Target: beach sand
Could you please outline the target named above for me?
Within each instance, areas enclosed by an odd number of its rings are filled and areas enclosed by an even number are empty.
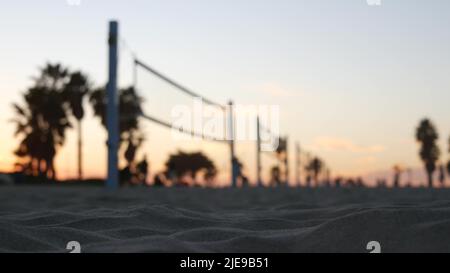
[[[79,241],[82,252],[274,252],[370,252],[365,248],[369,241],[380,241],[382,252],[450,252],[450,190],[406,189],[322,189],[256,188],[219,190],[192,188],[128,188],[113,192],[98,187],[58,186],[28,186],[16,187],[0,187],[0,252],[68,252],[65,245],[70,241]]]

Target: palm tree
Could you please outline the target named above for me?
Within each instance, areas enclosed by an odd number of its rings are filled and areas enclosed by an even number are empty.
[[[88,94],[90,90],[90,87],[87,76],[78,71],[70,74],[70,78],[64,89],[66,98],[68,102],[69,107],[73,115],[77,121],[78,141],[78,179],[81,181],[83,177],[82,164],[82,130],[81,121],[84,116],[83,102],[84,96]]]
[[[169,159],[165,164],[166,168],[166,172],[169,176],[173,176],[178,180],[184,176],[189,175],[193,181],[195,181],[199,172],[203,172],[203,178],[207,181],[212,179],[217,175],[217,170],[214,163],[207,156],[200,152],[187,153],[182,151],[179,151],[175,154],[170,155]]]
[[[63,88],[67,81],[68,71],[59,64],[47,64],[41,71],[39,77],[35,78],[35,82],[34,86],[28,89],[24,96],[24,105],[13,104],[17,117],[13,120],[17,126],[16,135],[22,138],[18,148],[14,153],[20,158],[28,160],[25,164],[27,173],[33,175],[42,175],[50,179],[56,179],[56,171],[54,165],[54,161],[58,148],[64,144],[66,129],[71,127],[65,108],[65,102],[63,94]]]
[[[63,86],[67,83],[69,72],[67,68],[65,68],[60,64],[55,64],[47,63],[46,66],[41,69],[41,74],[39,78],[35,78],[37,86],[47,87],[47,88],[61,92],[63,91]]]
[[[25,163],[21,164],[23,172],[28,175],[39,175],[40,170],[38,167],[40,164],[41,154],[44,154],[38,150],[42,147],[40,141],[41,139],[39,129],[36,123],[36,119],[32,115],[30,110],[26,108],[14,103],[13,106],[16,113],[16,117],[12,121],[16,123],[17,128],[14,135],[15,137],[23,135],[23,137],[15,153],[19,158],[27,158],[28,156],[29,161]]]
[[[126,141],[133,132],[138,132],[140,129],[138,119],[139,115],[143,112],[141,107],[143,100],[137,93],[133,86],[128,88],[122,89],[119,90],[119,114],[120,118],[119,125],[119,129],[121,138],[121,142]],[[89,100],[93,108],[94,115],[100,118],[102,124],[106,129],[106,92],[105,88],[98,88],[90,93]]]
[[[142,112],[141,107],[143,100],[137,93],[133,87],[122,89],[119,90],[119,117],[120,147],[127,145],[124,151],[124,158],[127,163],[126,169],[129,171],[131,176],[133,175],[132,171],[133,171],[135,156],[144,139],[142,135],[139,123],[139,116]],[[102,124],[106,129],[106,92],[105,88],[100,88],[90,92],[89,99],[94,111],[94,115],[100,118]]]
[[[424,163],[425,167],[428,177],[428,186],[431,188],[433,185],[433,174],[436,168],[436,163],[439,158],[440,154],[440,150],[436,144],[438,138],[438,134],[433,123],[428,119],[423,119],[420,123],[416,131],[416,137],[417,141],[421,144],[420,157]]]
[[[306,170],[311,173],[314,179],[316,186],[319,184],[318,179],[319,174],[321,173],[324,166],[324,165],[323,161],[319,158],[318,157],[314,157],[308,164],[306,167]]]

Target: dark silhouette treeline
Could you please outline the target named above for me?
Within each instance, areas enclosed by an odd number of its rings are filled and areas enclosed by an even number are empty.
[[[40,75],[34,79],[34,85],[27,90],[23,95],[24,103],[21,105],[17,104],[13,104],[17,116],[13,120],[16,124],[16,130],[15,135],[21,139],[19,146],[15,152],[20,160],[15,166],[28,175],[44,177],[52,180],[56,179],[56,170],[54,164],[54,160],[58,150],[64,143],[67,130],[72,128],[69,113],[73,114],[80,123],[83,116],[82,103],[83,96],[87,94],[89,87],[87,77],[80,72],[70,72],[65,68],[58,64],[48,64],[40,70]],[[79,123],[79,129],[81,132],[81,127]]]
[[[101,124],[106,127],[106,96],[104,87],[93,89],[86,75],[79,71],[72,72],[61,64],[48,64],[39,70],[39,74],[34,80],[33,85],[24,92],[22,104],[13,103],[16,115],[13,121],[16,125],[15,136],[20,139],[19,147],[15,150],[18,160],[15,167],[16,171],[28,176],[39,177],[43,179],[56,180],[57,176],[54,161],[58,151],[64,144],[67,130],[74,128],[72,120],[77,122],[78,140],[78,179],[82,181],[82,120],[84,116],[84,101],[88,96],[95,115],[101,120]],[[141,110],[142,100],[132,87],[119,90],[120,116],[120,151],[127,166],[120,173],[128,173],[128,175],[121,175],[129,182],[142,178],[146,161],[145,156],[141,162],[135,162],[136,152],[142,143],[144,139],[139,126],[138,115]]]
[[[437,144],[438,138],[439,140],[439,135],[435,126],[429,119],[425,118],[420,123],[416,131],[416,139],[420,144],[421,146],[419,154],[421,159],[424,164],[425,170],[427,174],[428,180],[428,187],[433,187],[434,183],[433,179],[433,175],[437,168],[439,172],[439,181],[443,186],[445,182],[445,163],[439,163],[441,152]],[[450,159],[447,164],[447,170],[450,175]],[[449,153],[450,151],[450,137],[449,139]]]
[[[34,80],[33,85],[23,93],[23,104],[14,103],[16,130],[15,136],[20,139],[19,147],[15,150],[18,160],[15,165],[16,173],[26,176],[26,180],[37,181],[55,181],[57,177],[54,161],[58,151],[64,144],[67,131],[73,128],[73,120],[77,123],[78,141],[78,180],[82,182],[82,120],[85,112],[84,103],[86,98],[99,121],[106,130],[106,110],[107,100],[105,87],[93,88],[87,76],[79,71],[72,72],[60,64],[47,63],[44,67],[39,70],[39,75]],[[141,107],[143,100],[132,87],[119,89],[119,116],[120,144],[119,153],[126,166],[119,170],[121,185],[137,185],[146,184],[149,170],[149,165],[145,154],[141,160],[137,161],[136,156],[145,139],[138,118],[142,111]],[[181,151],[177,154],[171,155],[166,163],[166,171],[156,174],[154,180],[156,185],[187,185],[191,182],[196,180],[199,172],[203,172],[203,179],[207,185],[212,185],[217,174],[217,170],[213,162],[200,152],[194,153],[185,153]],[[242,163],[236,158],[239,168],[238,177],[242,184],[248,183],[248,179],[244,176]]]
[[[415,139],[420,145],[419,156],[423,163],[425,172],[427,175],[427,186],[430,188],[435,187],[434,178],[435,173],[437,170],[439,183],[441,187],[445,187],[446,173],[450,176],[450,158],[446,164],[439,160],[441,155],[441,152],[437,143],[439,136],[436,128],[431,120],[426,118],[421,120],[415,132]],[[322,166],[323,162],[318,158],[314,158],[304,167],[307,174],[306,181],[306,186],[310,187],[313,180],[316,186],[333,186],[338,187],[342,186],[351,187],[366,187],[369,185],[361,178],[344,178],[338,177],[332,180],[328,178],[324,178],[321,183],[318,181],[317,177],[322,171]],[[376,181],[375,187],[392,187],[396,188],[401,187],[400,182],[404,169],[398,165],[393,166],[393,176],[392,183],[389,185],[386,178],[378,178]],[[414,185],[411,174],[412,170],[408,168],[409,177],[407,183],[402,187],[411,187]],[[450,136],[448,142],[448,151],[450,154]]]
[[[60,64],[47,63],[44,67],[40,68],[38,76],[33,79],[33,84],[22,94],[23,102],[13,104],[15,116],[12,120],[16,125],[15,137],[19,138],[19,145],[14,152],[18,159],[15,168],[16,172],[28,178],[38,178],[42,181],[57,181],[57,172],[54,162],[56,155],[65,142],[67,131],[73,129],[77,130],[78,172],[78,181],[83,181],[82,158],[82,121],[84,117],[86,101],[92,107],[94,114],[99,120],[101,125],[106,129],[106,107],[107,103],[106,90],[104,86],[94,88],[92,83],[86,74],[80,71],[72,71]],[[138,159],[139,151],[145,139],[139,120],[142,109],[143,100],[133,87],[119,88],[120,142],[119,151],[121,162],[124,167],[119,170],[121,185],[148,185],[148,176],[150,167],[145,154]],[[155,175],[152,180],[155,186],[190,186],[195,185],[214,186],[217,175],[217,169],[213,161],[201,152],[190,153],[180,151],[171,154],[165,164],[165,170]],[[444,185],[447,171],[450,175],[450,159],[447,164],[439,162],[441,153],[437,143],[439,136],[434,124],[428,119],[423,119],[416,130],[415,137],[420,146],[419,154],[427,174],[429,188],[434,185],[433,177],[436,169],[439,173],[439,182]],[[332,179],[329,169],[320,157],[308,157],[303,167],[305,179],[304,187],[364,187],[368,185],[361,178],[350,178],[336,177]],[[280,138],[277,150],[273,153],[278,163],[270,168],[268,186],[288,185],[289,173],[287,138]],[[249,181],[244,172],[245,167],[238,158],[233,158],[237,164],[238,185],[249,186]],[[393,187],[400,187],[400,179],[404,170],[396,164],[393,169]],[[388,187],[386,179],[378,179],[376,183],[377,187]],[[412,184],[410,176],[408,185]],[[450,153],[450,137],[448,144]]]
[[[139,115],[142,111],[141,107],[143,100],[132,86],[124,89],[119,89],[119,133],[120,137],[119,142],[119,153],[126,165],[123,169],[119,170],[120,174],[120,180],[122,184],[142,184],[146,179],[148,171],[148,162],[145,154],[141,161],[136,162],[136,157],[138,150],[142,145],[145,140],[139,121]],[[106,109],[107,107],[106,88],[102,87],[95,90],[90,94],[89,99],[94,111],[94,115],[100,119],[101,123],[106,131]]]
[[[154,186],[188,186],[195,185],[199,175],[200,174],[206,186],[213,186],[213,180],[217,174],[217,170],[212,160],[200,152],[187,153],[179,150],[177,153],[171,155],[165,165],[166,171],[156,174],[154,181]]]

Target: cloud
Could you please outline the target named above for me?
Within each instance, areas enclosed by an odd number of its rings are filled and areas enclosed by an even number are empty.
[[[379,153],[384,151],[385,147],[381,145],[362,146],[354,143],[348,139],[324,136],[316,138],[313,144],[314,148],[330,151],[340,151],[356,153]]]
[[[272,97],[283,98],[297,97],[299,96],[299,92],[295,92],[287,89],[277,84],[273,83],[267,83],[258,87],[258,91],[263,93],[268,96]]]
[[[291,96],[291,93],[285,89],[282,88],[282,87],[272,84],[269,84],[262,86],[261,91],[267,95],[275,97],[286,97]]]
[[[369,165],[375,164],[377,162],[377,158],[373,156],[364,156],[366,157],[361,157],[356,159],[355,162],[356,164],[364,166]]]

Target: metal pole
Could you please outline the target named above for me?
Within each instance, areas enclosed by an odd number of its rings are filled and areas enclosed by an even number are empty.
[[[300,145],[297,141],[296,146],[296,169],[295,167],[296,173],[296,185],[299,186],[301,185],[300,171],[301,167],[301,160],[300,155],[301,157],[301,150]]]
[[[326,173],[326,180],[327,186],[331,184],[330,180],[331,178],[331,171],[327,166]]]
[[[306,152],[306,162],[305,162],[307,170],[306,169],[307,183],[307,187],[311,187],[312,185],[311,180],[312,178],[310,174],[312,172],[309,169],[310,164],[311,160],[311,158],[312,158],[310,153],[308,152]]]
[[[78,152],[78,180],[81,182],[83,179],[83,175],[82,152],[82,131],[81,120],[78,120],[77,124],[78,128],[78,148],[77,146]]]
[[[110,21],[109,26],[109,36],[108,40],[109,48],[109,77],[107,87],[107,121],[108,139],[107,143],[108,149],[108,165],[107,188],[112,189],[118,188],[118,156],[119,138],[118,105],[117,82],[118,51],[118,37],[119,35],[118,22],[114,21]]]
[[[288,136],[286,136],[285,141],[286,141],[285,160],[284,159],[285,167],[285,182],[286,186],[289,186],[289,178],[290,174],[289,167],[289,148],[289,140]]]
[[[138,74],[137,67],[137,65],[138,67],[137,62],[135,57],[133,60],[133,87],[135,90],[136,92],[137,88]]]
[[[260,126],[260,120],[258,115],[256,120],[257,124],[257,159],[257,164],[256,168],[257,174],[257,186],[262,186],[261,171],[262,170],[261,165],[261,145]]]
[[[235,153],[235,142],[234,125],[233,102],[229,100],[228,106],[229,104],[229,141],[230,145],[231,163],[231,170],[232,186],[235,187],[237,186],[237,167]]]

